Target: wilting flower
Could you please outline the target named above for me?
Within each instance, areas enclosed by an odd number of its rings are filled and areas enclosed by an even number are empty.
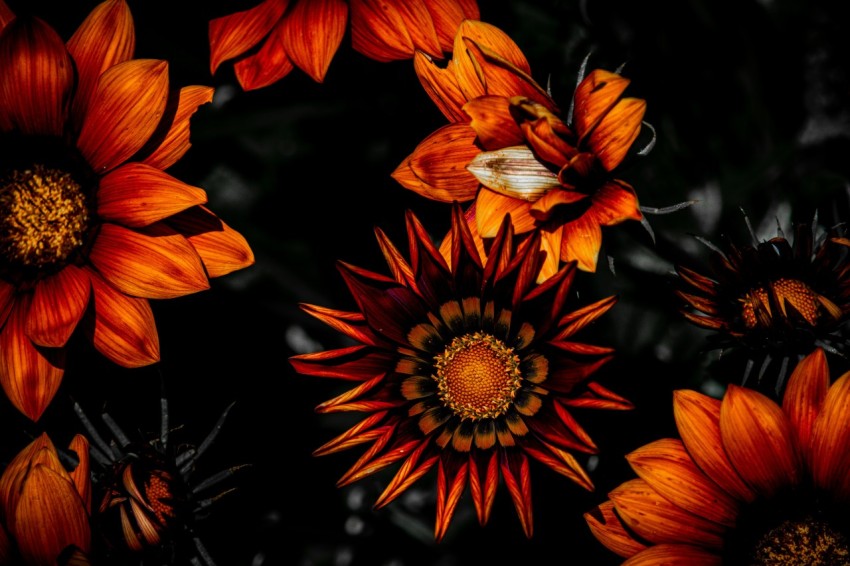
[[[121,564],[131,556],[178,556],[198,565],[213,566],[214,562],[201,541],[194,532],[194,528],[213,502],[232,490],[209,496],[209,491],[244,466],[228,468],[201,481],[195,480],[197,462],[215,440],[232,406],[226,409],[212,430],[200,445],[169,443],[168,401],[164,397],[161,402],[160,436],[153,438],[131,439],[107,413],[102,416],[113,436],[108,442],[97,430],[76,402],[75,409],[91,438],[91,456],[100,467],[94,471],[96,492],[100,502],[94,510],[94,523],[98,529],[95,556],[100,559],[119,560]]]
[[[842,350],[847,346],[842,328],[850,315],[850,263],[847,256],[850,243],[837,229],[830,229],[822,239],[816,239],[813,226],[801,224],[796,227],[792,243],[780,233],[768,240],[739,247],[727,239],[723,247],[712,246],[708,275],[679,264],[676,268],[678,274],[676,294],[684,301],[679,310],[691,323],[715,332],[708,337],[710,349],[740,348],[746,351],[750,360],[763,359],[764,365],[775,359],[796,361],[819,346],[831,351]],[[776,387],[780,389],[785,376],[783,371],[778,375]]]
[[[580,270],[595,271],[601,243],[601,227],[643,218],[634,189],[629,184],[612,176],[612,171],[620,165],[639,134],[646,106],[642,99],[622,97],[630,81],[616,73],[596,68],[582,79],[574,94],[574,111],[565,117],[549,94],[531,78],[529,64],[517,45],[499,29],[484,22],[464,21],[455,39],[452,60],[443,68],[422,53],[415,55],[415,68],[426,91],[451,122],[432,133],[393,171],[393,177],[406,188],[435,201],[475,201],[466,213],[481,252],[496,233],[504,215],[509,213],[517,235],[541,228],[541,246],[550,253],[541,274],[541,281],[556,272],[560,262],[576,261]],[[445,242],[441,250],[447,256],[451,243]]]
[[[66,342],[80,322],[97,350],[119,365],[133,368],[159,360],[158,336],[148,299],[173,298],[209,288],[209,279],[252,264],[254,257],[244,238],[205,208],[206,193],[165,173],[189,148],[189,120],[200,105],[211,101],[212,88],[192,85],[170,93],[167,61],[132,58],[135,38],[131,14],[124,0],[110,0],[97,6],[65,45],[54,30],[40,18],[14,18],[6,5],[0,0],[0,23],[5,23],[0,36],[0,143],[3,159],[0,169],[0,383],[14,406],[36,421],[52,399],[64,374]]]
[[[722,401],[685,389],[674,393],[674,414],[681,439],[660,439],[634,451],[626,457],[639,478],[627,481],[609,493],[609,500],[584,516],[592,532],[606,547],[627,559],[626,564],[744,564],[753,565],[796,564],[850,564],[850,487],[847,472],[850,461],[850,371],[830,385],[828,364],[820,347],[803,359],[792,373],[781,406],[755,390],[730,384]]]
[[[365,419],[314,452],[322,456],[368,442],[371,446],[337,483],[344,486],[403,459],[400,468],[376,502],[376,508],[388,504],[435,465],[437,469],[437,510],[435,537],[442,540],[467,481],[480,523],[487,523],[501,472],[526,535],[532,536],[532,508],[529,459],[536,459],[585,488],[593,489],[592,481],[572,452],[594,454],[598,449],[573,415],[571,408],[629,409],[631,404],[588,378],[613,356],[611,349],[574,341],[575,334],[614,305],[614,296],[574,310],[567,310],[576,264],[567,264],[542,285],[534,284],[543,259],[537,235],[516,249],[512,244],[513,231],[506,218],[484,263],[480,259],[458,203],[452,213],[453,259],[449,267],[414,214],[407,212],[410,264],[379,228],[375,232],[393,277],[388,277],[340,262],[340,271],[358,305],[359,312],[345,312],[307,304],[303,310],[359,343],[353,346],[291,357],[295,370],[303,374],[349,380],[356,384],[351,390],[316,407],[322,413],[357,411],[368,413]]]
[[[280,80],[297,66],[315,81],[322,82],[345,33],[350,10],[352,47],[361,54],[381,62],[412,58],[418,50],[440,59],[450,49],[455,31],[464,18],[477,19],[479,14],[477,0],[278,0],[265,0],[253,8],[214,19],[209,23],[210,69],[214,74],[222,62],[238,57],[234,67],[236,77],[243,89],[252,90],[267,86]]]
[[[0,564],[23,564],[29,566],[53,566],[66,563],[73,556],[88,553],[91,547],[91,531],[89,520],[91,501],[91,480],[89,470],[88,441],[80,435],[74,437],[69,447],[76,454],[78,463],[71,472],[64,467],[54,446],[47,434],[42,434],[13,458],[0,477]]]

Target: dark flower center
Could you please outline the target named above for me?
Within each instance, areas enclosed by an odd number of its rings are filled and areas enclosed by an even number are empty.
[[[742,304],[742,316],[745,324],[748,329],[759,327],[769,327],[774,319],[779,317],[789,319],[789,306],[807,323],[811,326],[816,326],[823,307],[834,317],[840,316],[840,309],[825,298],[814,291],[806,284],[798,280],[781,278],[766,286],[757,288],[747,292],[740,300]],[[769,297],[769,290],[774,294],[781,313],[773,313]]]
[[[491,335],[480,332],[476,332],[455,338],[442,354],[435,356],[436,379],[438,384],[438,394],[443,403],[461,418],[475,420],[498,417],[505,414],[516,395],[521,383],[520,360],[513,350]]]
[[[172,488],[173,478],[167,471],[162,470],[151,473],[145,484],[145,494],[148,504],[162,526],[167,526],[175,516],[174,499],[172,492]]]
[[[83,246],[92,216],[89,205],[81,185],[67,172],[37,164],[27,168],[12,170],[0,179],[0,256],[5,264],[13,268],[42,271],[65,265],[74,252]]]
[[[810,517],[800,520],[787,520],[767,532],[756,544],[750,564],[754,566],[782,565],[787,566],[850,566],[850,546],[846,537],[839,531],[832,528],[829,523]]]

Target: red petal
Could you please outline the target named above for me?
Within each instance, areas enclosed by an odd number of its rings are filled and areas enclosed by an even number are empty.
[[[210,68],[210,72],[214,74],[221,62],[240,55],[260,42],[280,19],[288,4],[288,0],[266,0],[253,8],[214,19],[209,22]]]
[[[466,485],[467,478],[468,460],[461,463],[449,463],[446,457],[439,460],[437,483],[435,534],[435,540],[438,542],[442,540],[451,521],[454,511]]]
[[[499,479],[499,457],[496,451],[474,453],[469,461],[469,479],[470,491],[479,521],[482,526],[487,524],[489,519],[496,493]]]
[[[323,82],[327,70],[344,36],[348,17],[348,5],[341,0],[302,0],[297,2],[282,22],[283,32],[281,37],[284,49],[292,62],[317,82]]]
[[[129,297],[116,290],[96,276],[92,276],[92,281],[95,315],[86,329],[98,351],[114,362],[125,367],[138,367],[148,365],[159,361],[159,342],[152,311],[147,299]]]
[[[454,0],[429,0],[424,3],[430,14],[439,43],[440,51],[447,52],[452,50],[455,35],[463,19],[478,20],[480,15],[475,0],[465,2]]]
[[[26,333],[35,344],[47,347],[61,347],[66,344],[84,313],[89,301],[90,285],[88,273],[84,270],[73,265],[68,265],[59,272],[42,280],[36,285],[27,321]]]
[[[789,380],[784,393],[782,406],[796,432],[801,452],[807,461],[811,462],[810,457],[813,428],[818,415],[822,409],[829,385],[829,370],[824,352],[821,348],[817,348],[798,363]]]
[[[244,90],[248,91],[258,89],[273,84],[288,74],[295,68],[284,47],[283,38],[285,27],[281,23],[272,30],[257,52],[238,61],[234,67],[236,78]]]
[[[384,62],[408,58],[413,56],[415,45],[405,21],[396,4],[379,0],[351,0],[351,33],[353,49],[372,59]]]
[[[642,216],[634,189],[630,185],[618,180],[605,183],[591,197],[593,204],[587,214],[592,216],[600,226],[612,226],[627,220],[641,220]]]
[[[164,122],[160,124],[160,128],[167,127],[166,131],[160,135],[159,130],[153,134],[151,141],[156,141],[156,148],[152,150],[151,154],[142,159],[142,163],[158,169],[164,170],[170,167],[180,159],[188,150],[191,146],[190,139],[190,119],[202,104],[210,103],[213,98],[214,89],[204,86],[189,86],[181,88],[175,102],[174,97],[170,96],[166,107],[165,116],[174,116],[169,123]]]
[[[621,566],[722,566],[723,560],[719,555],[695,546],[676,544],[663,544],[650,547],[624,562]]]
[[[811,441],[811,459],[812,475],[816,486],[826,490],[837,500],[846,503],[850,498],[850,476],[847,471],[850,467],[850,373],[846,373],[832,384],[825,397],[821,411],[814,424]]]
[[[530,538],[533,533],[533,523],[530,475],[528,458],[523,454],[515,452],[506,452],[501,461],[501,469],[505,484],[510,494],[526,537]]]

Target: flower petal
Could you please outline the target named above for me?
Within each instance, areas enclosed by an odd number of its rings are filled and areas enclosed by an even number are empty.
[[[441,51],[448,52],[452,50],[456,33],[464,19],[479,20],[480,14],[476,0],[429,0],[424,3],[430,13]]]
[[[449,61],[446,67],[442,67],[433,62],[433,58],[417,50],[413,58],[415,72],[425,91],[443,114],[452,122],[468,122],[468,116],[463,112],[462,108],[467,101],[466,96],[461,92],[455,71],[455,65],[453,61]]]
[[[465,167],[480,183],[491,190],[513,198],[533,202],[545,195],[550,190],[561,186],[558,176],[538,160],[528,146],[520,145],[479,153]]]
[[[255,90],[273,84],[288,74],[295,68],[286,51],[283,42],[284,26],[280,24],[273,29],[258,51],[237,61],[234,67],[236,77],[239,83],[245,91]]]
[[[811,439],[811,463],[813,480],[815,485],[830,492],[834,499],[846,503],[850,498],[850,477],[847,472],[850,461],[850,373],[845,373],[831,385],[825,397],[821,411],[814,424]]]
[[[561,244],[560,257],[563,262],[576,261],[579,269],[589,272],[595,272],[602,240],[601,228],[594,218],[587,212],[574,220],[566,222],[562,228],[563,233]]]
[[[32,303],[27,317],[26,334],[36,345],[48,347],[61,347],[66,344],[84,313],[89,301],[90,291],[89,275],[86,271],[73,265],[68,265],[57,273],[40,281],[34,290]]]
[[[694,546],[678,544],[662,544],[652,546],[625,561],[621,566],[719,566],[723,565],[723,559],[717,554]]]
[[[25,327],[30,301],[22,298],[16,302],[8,317],[5,325],[0,332],[0,384],[11,402],[19,411],[34,421],[38,421],[56,393],[63,377],[65,365],[65,351],[61,350],[37,348],[26,335]]]
[[[463,110],[471,119],[470,125],[475,131],[478,137],[478,142],[487,150],[492,150],[521,145],[525,142],[522,131],[510,111],[511,106],[508,98],[502,96],[486,95],[472,100],[463,106]]]
[[[180,234],[162,223],[155,224],[141,231],[131,230],[114,224],[104,223],[101,228],[90,255],[91,262],[104,278],[122,292],[128,295],[149,298],[172,298],[208,289],[209,283],[200,258],[190,243]]]
[[[4,281],[0,281],[0,327],[1,329],[14,303],[16,291],[14,286]]]
[[[97,5],[86,18],[67,43],[67,49],[74,59],[78,75],[78,80],[72,108],[76,129],[81,125],[101,74],[111,67],[132,59],[135,47],[135,32],[131,12],[125,0],[108,0]]]
[[[615,179],[602,185],[591,197],[593,204],[588,212],[600,226],[612,226],[628,220],[641,220],[642,215],[634,189],[626,183]]]
[[[647,548],[646,544],[637,540],[633,535],[628,532],[617,514],[613,503],[609,500],[599,505],[590,511],[585,512],[583,516],[593,536],[610,550],[623,558],[627,558]]]
[[[98,351],[117,364],[129,368],[145,366],[159,361],[159,342],[152,311],[147,299],[129,297],[118,291],[96,276],[92,276],[92,282],[95,316],[86,323],[86,329]]]
[[[798,458],[796,441],[790,422],[777,404],[757,391],[730,384],[721,404],[720,415],[720,431],[723,444],[731,462],[743,480],[761,495],[769,497],[782,488],[796,485],[801,478],[801,466]]]
[[[829,385],[829,369],[824,351],[820,348],[816,348],[813,352],[798,362],[789,379],[783,397],[782,406],[790,421],[795,431],[801,452],[807,461],[811,464],[810,458],[813,428],[818,415],[822,409]]]
[[[72,62],[62,40],[53,28],[37,17],[29,18],[16,18],[4,28],[0,45],[0,98],[3,102],[0,106],[0,127],[5,129],[16,128],[26,134],[60,136],[63,132],[68,109],[68,101],[72,91],[74,79]]]
[[[136,228],[146,226],[194,206],[206,203],[207,196],[205,191],[182,182],[156,168],[140,163],[128,163],[104,175],[100,182],[97,201],[97,213],[108,222],[115,222],[127,227]]]
[[[253,252],[245,238],[203,206],[197,206],[168,218],[164,222],[186,237],[203,262],[208,277],[213,278],[226,275],[234,271],[253,265],[255,258]]]
[[[164,61],[148,59],[126,61],[114,66],[102,74],[91,102],[76,145],[98,175],[112,169],[130,157],[144,145],[155,130],[164,113],[168,94],[168,64]]]
[[[510,493],[514,506],[523,528],[526,537],[530,538],[533,534],[533,519],[531,489],[531,482],[528,457],[524,454],[512,451],[506,451],[500,462],[501,470],[505,485]]]
[[[91,510],[91,474],[89,454],[89,442],[87,438],[81,434],[75,434],[68,448],[78,456],[78,462],[76,466],[69,474],[83,503],[88,514]]]
[[[281,23],[283,30],[281,37],[285,51],[292,62],[311,77],[315,81],[321,83],[345,33],[348,16],[348,5],[341,0],[302,0],[297,2]]]
[[[591,133],[588,144],[603,166],[607,171],[611,171],[621,163],[632,144],[639,134],[647,103],[642,99],[626,98],[619,101],[604,117]]]
[[[169,168],[185,154],[191,146],[190,139],[190,119],[198,109],[200,105],[210,103],[213,98],[214,88],[203,86],[188,86],[180,89],[177,97],[170,96],[166,106],[165,117],[174,116],[170,121],[164,120],[159,127],[167,126],[167,130],[160,134],[159,129],[154,132],[149,142],[155,142],[156,146],[147,157],[141,159],[142,163],[163,170]]]
[[[493,25],[479,20],[465,20],[461,24],[455,37],[453,48],[453,63],[459,87],[466,100],[471,100],[484,94],[498,94],[509,96],[520,94],[519,92],[503,92],[487,91],[480,74],[479,61],[473,58],[468,51],[469,41],[478,46],[486,46],[490,53],[507,62],[517,70],[527,75],[531,72],[527,59],[517,44],[505,32]]]
[[[523,234],[534,229],[536,222],[530,213],[530,202],[501,194],[483,187],[479,192],[475,204],[476,208],[475,215],[478,231],[482,238],[493,238],[498,231],[507,213],[510,215],[510,222],[516,234]]]
[[[351,28],[352,46],[354,50],[370,58],[384,62],[408,58],[413,55],[415,47],[413,39],[398,6],[392,2],[383,2],[379,0],[351,0]]]
[[[452,462],[446,458],[441,458],[438,465],[436,505],[437,509],[435,525],[435,540],[439,542],[443,539],[453,516],[455,508],[466,485],[467,479],[468,462]]]
[[[614,106],[631,81],[618,74],[601,69],[594,69],[580,83],[575,90],[574,97],[575,102],[573,120],[577,133],[582,140],[587,136]]]
[[[271,31],[273,26],[279,21],[288,4],[288,0],[265,0],[253,8],[213,19],[209,22],[210,71],[213,75],[222,62],[242,54],[257,44]]]

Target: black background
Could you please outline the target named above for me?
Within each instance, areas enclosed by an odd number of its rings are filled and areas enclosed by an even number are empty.
[[[215,102],[200,108],[192,122],[192,150],[168,172],[208,191],[210,208],[247,238],[256,256],[255,266],[212,281],[210,291],[177,299],[152,302],[161,341],[161,363],[129,371],[109,363],[77,335],[70,343],[68,368],[59,393],[39,423],[31,423],[1,398],[2,458],[9,459],[34,436],[46,430],[60,446],[82,429],[70,408],[76,398],[94,419],[105,408],[129,434],[156,435],[161,378],[170,404],[173,442],[199,443],[231,401],[236,403],[217,440],[199,462],[198,478],[233,465],[250,464],[222,487],[237,487],[213,506],[197,531],[219,565],[440,565],[502,563],[616,564],[620,561],[590,535],[581,514],[604,500],[608,491],[634,476],[622,455],[649,441],[676,434],[671,411],[671,391],[691,386],[719,396],[724,381],[737,381],[740,369],[715,363],[716,354],[702,352],[706,333],[686,323],[676,312],[669,275],[675,263],[706,254],[693,235],[714,239],[724,233],[745,244],[749,239],[742,209],[761,238],[773,236],[776,222],[810,221],[816,209],[826,223],[846,218],[850,148],[850,45],[842,21],[826,4],[791,0],[576,1],[480,2],[481,18],[505,30],[525,52],[535,76],[566,109],[583,58],[590,53],[589,66],[622,71],[632,82],[627,93],[647,100],[646,120],[656,128],[657,144],[647,156],[631,161],[617,174],[634,186],[644,207],[663,207],[698,198],[695,206],[667,215],[647,214],[656,241],[636,222],[604,230],[603,254],[613,257],[614,273],[601,261],[597,274],[580,273],[575,287],[587,302],[617,293],[619,303],[585,334],[585,342],[615,347],[618,356],[598,373],[598,380],[636,403],[631,412],[590,411],[576,414],[602,451],[591,475],[597,490],[589,494],[539,463],[531,462],[535,533],[529,541],[523,535],[506,490],[500,487],[490,524],[479,528],[467,492],[443,543],[433,543],[434,477],[429,474],[385,510],[370,509],[389,477],[382,473],[339,490],[334,483],[362,452],[360,448],[316,459],[310,453],[352,423],[355,416],[317,415],[312,408],[346,388],[344,383],[296,375],[286,359],[295,353],[341,347],[342,338],[302,313],[299,301],[350,311],[355,307],[335,267],[337,259],[386,274],[372,228],[379,225],[404,250],[404,211],[411,208],[437,238],[448,228],[449,208],[403,189],[389,175],[423,138],[446,122],[423,91],[409,61],[381,64],[352,51],[347,33],[322,85],[296,70],[275,85],[249,93],[239,90],[228,61],[210,75],[207,26],[209,19],[253,6],[254,2],[128,0],[136,22],[137,57],[169,60],[172,87],[201,84],[217,87]],[[29,8],[52,24],[67,40],[96,2],[27,1],[8,4],[19,12]]]

